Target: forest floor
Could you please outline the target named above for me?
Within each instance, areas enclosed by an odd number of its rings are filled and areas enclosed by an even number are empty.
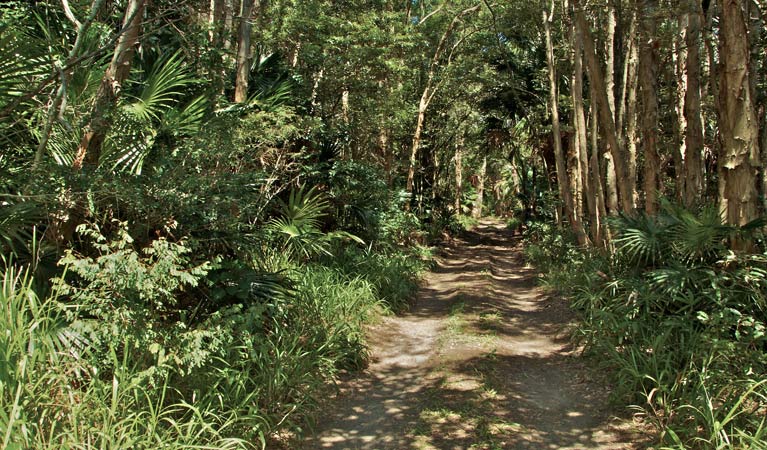
[[[525,265],[519,241],[501,224],[485,219],[478,227],[443,248],[436,268],[426,278],[410,311],[402,315],[386,317],[370,330],[371,363],[367,370],[339,383],[339,393],[317,423],[315,435],[304,442],[304,449],[645,449],[652,438],[643,426],[630,418],[616,418],[608,404],[609,388],[600,374],[571,345],[567,330],[575,318],[565,301],[536,287],[536,272]]]

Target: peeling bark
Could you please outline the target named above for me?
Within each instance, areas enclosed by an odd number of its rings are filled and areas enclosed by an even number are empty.
[[[761,166],[759,155],[758,138],[758,124],[751,91],[749,65],[750,53],[748,34],[748,23],[744,13],[746,0],[720,0],[721,10],[720,51],[722,67],[720,83],[721,116],[720,127],[723,145],[722,152],[719,158],[724,183],[723,196],[720,200],[725,211],[727,222],[733,225],[742,225],[756,218],[758,214],[758,207],[756,183],[757,172]],[[745,244],[735,242],[735,247],[743,249]]]

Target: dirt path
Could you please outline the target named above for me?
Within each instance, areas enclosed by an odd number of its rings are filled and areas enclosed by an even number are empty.
[[[642,448],[640,435],[629,422],[612,419],[606,406],[607,390],[577,356],[573,355],[564,329],[573,317],[563,300],[548,297],[535,286],[535,273],[525,266],[516,243],[501,225],[487,221],[445,251],[435,271],[428,275],[413,309],[405,315],[387,318],[371,331],[373,362],[364,374],[342,384],[340,394],[317,428],[317,435],[305,442],[305,449],[622,449]]]

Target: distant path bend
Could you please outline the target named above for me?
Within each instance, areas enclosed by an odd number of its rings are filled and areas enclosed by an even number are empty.
[[[563,299],[549,297],[535,285],[535,272],[524,264],[518,241],[499,223],[484,219],[476,229],[443,250],[437,268],[428,275],[410,312],[400,316],[387,317],[370,331],[372,365],[357,378],[342,383],[339,396],[317,426],[317,434],[305,442],[304,449],[537,449],[644,449],[646,439],[630,421],[613,419],[607,406],[608,391],[570,347],[565,328],[574,318]]]

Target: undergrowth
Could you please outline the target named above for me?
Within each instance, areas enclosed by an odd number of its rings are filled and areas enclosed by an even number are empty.
[[[767,255],[758,235],[759,222],[738,228],[723,225],[714,209],[693,212],[666,203],[662,212],[653,217],[643,215],[618,217],[610,223],[614,237],[615,252],[578,249],[571,239],[547,224],[532,224],[527,231],[526,254],[531,263],[541,270],[543,283],[569,297],[582,319],[574,334],[587,353],[596,357],[613,378],[615,401],[629,405],[657,427],[661,449],[765,449],[767,440],[767,336],[764,331],[767,320]],[[735,252],[728,245],[733,240],[753,242],[754,252]]]
[[[6,449],[190,449],[238,449],[265,448],[275,442],[298,438],[308,430],[340,371],[356,371],[368,365],[365,326],[383,312],[404,309],[417,286],[418,276],[425,266],[422,256],[401,246],[376,228],[397,235],[397,225],[381,219],[367,236],[381,238],[366,247],[357,236],[343,230],[322,230],[327,202],[316,191],[297,190],[280,202],[258,238],[236,256],[224,254],[206,258],[198,240],[157,238],[148,242],[136,242],[127,224],[115,222],[107,226],[83,225],[78,230],[79,246],[62,255],[58,275],[49,281],[34,277],[32,268],[5,259],[0,272],[0,448]]]

